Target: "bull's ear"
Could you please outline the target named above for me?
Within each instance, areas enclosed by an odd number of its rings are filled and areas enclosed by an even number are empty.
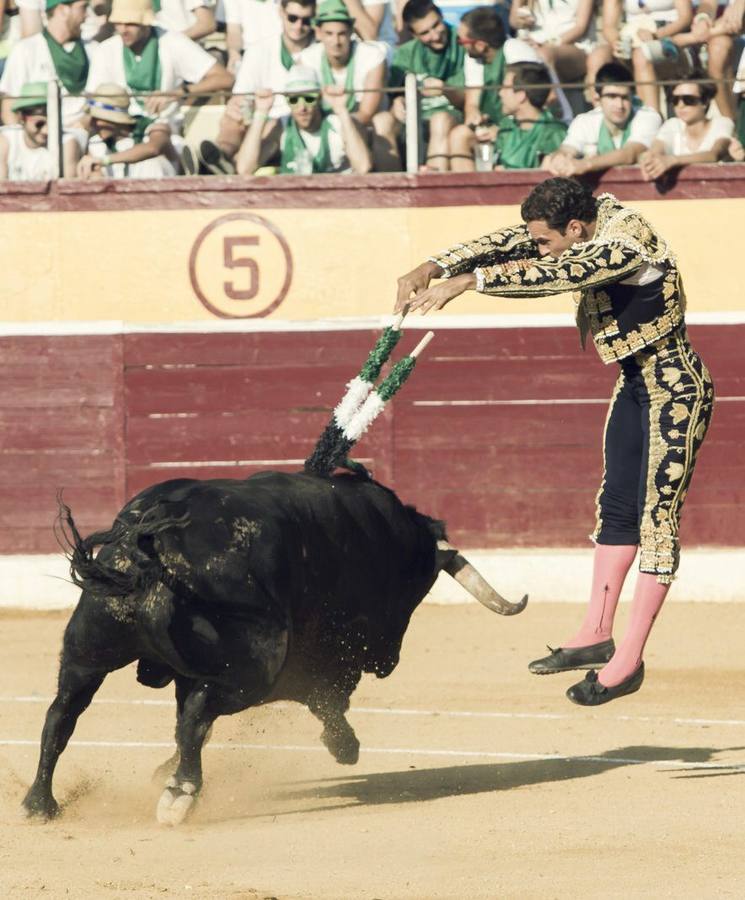
[[[453,561],[458,554],[458,551],[445,542],[440,540],[437,547],[435,561],[435,567],[438,572],[447,568]]]

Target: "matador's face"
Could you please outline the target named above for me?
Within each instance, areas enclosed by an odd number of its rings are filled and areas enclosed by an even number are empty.
[[[535,220],[527,223],[527,228],[538,249],[541,256],[559,257],[565,251],[575,244],[586,240],[590,237],[589,226],[579,220],[574,219],[569,221],[563,232],[558,229],[550,228],[545,220]]]

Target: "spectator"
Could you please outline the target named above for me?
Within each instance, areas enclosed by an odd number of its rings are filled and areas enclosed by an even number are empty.
[[[421,102],[421,111],[428,133],[428,141],[426,161],[429,168],[445,172],[449,167],[448,150],[450,130],[462,121],[463,91],[457,87],[457,81],[462,87],[464,80],[463,73],[465,54],[457,39],[457,32],[444,22],[440,9],[430,0],[408,0],[402,13],[404,23],[415,37],[394,51],[389,82],[392,87],[403,86],[406,73],[414,72],[424,90]],[[405,104],[402,96],[397,96],[393,103],[393,112],[399,122],[405,121]]]
[[[643,180],[650,181],[658,179],[671,169],[695,163],[717,162],[723,159],[727,154],[734,131],[734,124],[731,119],[722,116],[708,117],[709,108],[717,89],[710,83],[681,82],[672,89],[671,96],[672,105],[675,111],[674,117],[664,122],[649,150],[641,155],[639,162]]]
[[[116,33],[100,45],[91,66],[89,85],[91,89],[100,84],[124,84],[133,96],[130,103],[130,113],[134,116],[146,116],[168,122],[173,133],[181,133],[182,115],[178,103],[173,96],[142,96],[155,92],[179,93],[184,97],[194,94],[222,91],[232,88],[233,78],[209,53],[184,35],[154,27],[155,18],[151,0],[114,0],[109,20],[115,25]]]
[[[10,0],[0,0],[0,77],[4,68],[5,62],[12,46],[20,39],[21,33],[19,12],[17,6]]]
[[[215,6],[215,0],[159,0],[158,4],[153,3],[156,11],[155,24],[165,30],[181,32],[187,37],[196,42],[212,34],[216,29]]]
[[[315,20],[318,42],[301,51],[299,63],[314,70],[322,87],[335,84],[343,88],[347,94],[347,106],[354,119],[372,143],[376,171],[400,171],[401,163],[397,147],[397,123],[389,111],[379,111],[383,100],[386,74],[385,49],[381,43],[353,40],[353,21],[343,0],[325,0],[319,7]],[[328,112],[328,104],[322,98],[322,107]]]
[[[280,172],[288,174],[349,173],[367,174],[371,169],[372,163],[369,148],[351,116],[343,88],[333,85],[325,87],[321,93],[320,81],[314,71],[306,67],[299,66],[290,71],[287,84],[288,97],[291,113],[286,123],[276,122],[268,139],[263,137],[263,123],[272,107],[273,99],[270,91],[259,91],[256,96],[256,109],[246,138],[237,157],[238,172],[243,175],[252,175],[260,166],[280,154]],[[323,115],[321,105],[322,96],[331,108],[331,114]]]
[[[107,23],[107,14],[110,8],[110,0],[91,0],[87,8],[85,17],[81,27],[81,39],[86,43],[103,40],[112,33]],[[22,37],[28,37],[42,31],[45,6],[45,0],[15,0],[18,8]]]
[[[717,90],[715,101],[720,114],[734,119],[736,114],[732,83],[734,68],[733,62],[735,37],[741,33],[741,23],[733,28],[726,13],[734,7],[725,7],[721,16],[716,19],[719,8],[716,0],[700,0],[690,31],[675,35],[671,40],[678,48],[695,48],[701,60],[705,54],[707,71]]]
[[[595,91],[598,106],[591,111],[577,116],[570,124],[567,135],[560,149],[547,158],[545,166],[552,174],[566,177],[604,170],[614,166],[631,165],[637,162],[641,154],[649,148],[661,124],[661,117],[656,110],[636,104],[633,94],[632,74],[621,63],[611,62],[601,67],[596,76]]]
[[[243,53],[253,45],[260,45],[282,32],[279,0],[224,0],[224,13],[226,28],[226,43],[228,54],[228,70],[233,74],[237,73]]]
[[[688,30],[693,19],[692,0],[649,0],[646,4],[640,0],[603,0],[603,24],[604,36],[616,57],[631,60],[639,98],[647,106],[660,112],[660,91],[655,81],[673,79],[690,75],[693,63],[690,53],[678,48],[672,38]]]
[[[86,155],[80,160],[77,170],[78,177],[86,180],[103,177],[116,178],[157,178],[175,176],[177,172],[173,164],[175,151],[172,145],[170,128],[166,123],[139,116],[132,116],[129,112],[130,97],[124,87],[112,84],[105,84],[98,87],[88,102],[90,136]]]
[[[474,148],[479,152],[481,163],[480,170],[489,170],[498,162],[499,169],[526,169],[539,167],[544,157],[557,149],[566,134],[566,126],[555,118],[545,107],[552,89],[551,75],[543,63],[515,63],[507,67],[500,93],[501,106],[503,114],[496,126],[479,125],[473,130],[464,125],[456,127],[451,134],[451,166],[454,171],[473,171],[476,166],[474,159]]]
[[[12,103],[12,111],[20,116],[20,125],[13,125],[0,128],[0,179],[14,181],[37,180],[50,180],[57,177],[48,147],[47,110],[47,84],[43,82],[33,82],[23,86],[19,98]],[[62,145],[63,169],[65,177],[73,177],[82,148],[77,134],[64,132]]]
[[[588,66],[588,56],[596,46],[594,15],[595,0],[512,0],[510,11],[509,22],[519,38],[523,38],[537,48],[543,60],[557,75],[561,83],[583,82]]]
[[[84,116],[85,100],[82,96],[89,73],[90,63],[87,51],[81,39],[81,26],[86,14],[87,0],[46,0],[47,25],[44,30],[19,41],[11,50],[0,83],[0,92],[6,95],[2,102],[2,122],[11,125],[17,120],[12,110],[12,97],[18,97],[24,85],[33,82],[48,82],[56,78],[61,82],[63,96],[62,114],[64,127],[73,128]]]
[[[247,125],[250,121],[254,94],[259,90],[271,90],[274,94],[274,102],[264,125],[263,138],[267,138],[276,119],[289,115],[290,109],[283,94],[288,72],[298,62],[301,52],[313,42],[313,18],[315,14],[315,0],[280,0],[281,33],[267,39],[262,43],[252,45],[241,61],[231,97],[221,121],[218,135],[215,141],[203,141],[196,152],[188,146],[184,148],[182,160],[186,174],[210,173],[215,174],[231,174],[235,172],[233,160],[247,133]]]

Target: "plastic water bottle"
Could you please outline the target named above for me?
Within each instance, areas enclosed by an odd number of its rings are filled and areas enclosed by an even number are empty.
[[[493,158],[493,147],[491,141],[478,141],[474,147],[474,154],[475,170],[478,172],[487,172],[492,171],[494,163]]]

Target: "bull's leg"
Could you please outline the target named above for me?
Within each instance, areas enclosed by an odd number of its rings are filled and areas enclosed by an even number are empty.
[[[204,743],[214,720],[219,714],[210,702],[210,685],[177,677],[177,700],[179,709],[176,731],[177,750],[173,761],[179,761],[175,773],[167,779],[166,786],[157,806],[157,819],[162,824],[176,825],[181,823],[191,810],[203,783],[201,754]]]
[[[351,692],[326,687],[313,691],[307,701],[308,708],[324,725],[321,740],[339,764],[352,765],[358,761],[360,744],[353,729],[344,716],[349,709]]]
[[[48,819],[57,815],[60,809],[52,794],[52,780],[55,767],[74,730],[78,717],[87,708],[107,673],[66,662],[63,657],[59,678],[57,695],[48,710],[42,735],[40,758],[35,780],[22,802],[28,815]]]

